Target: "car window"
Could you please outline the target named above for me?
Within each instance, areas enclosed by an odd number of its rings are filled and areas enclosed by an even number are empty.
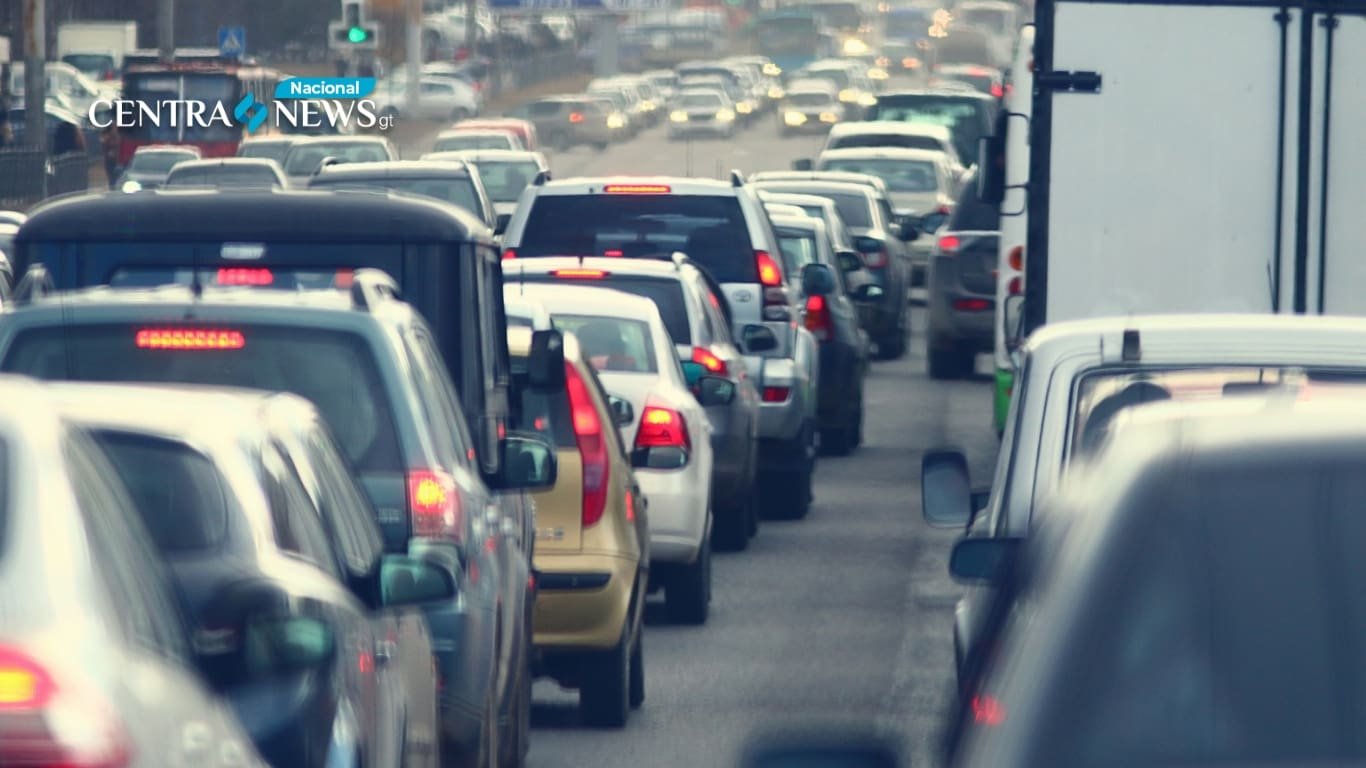
[[[131,172],[142,173],[167,173],[179,162],[196,159],[194,155],[182,152],[139,152],[134,154],[126,170]]]
[[[383,538],[371,507],[324,425],[318,424],[308,432],[306,439],[307,457],[315,474],[320,494],[320,509],[326,521],[330,521],[335,530],[339,553],[347,570],[356,577],[371,573],[383,551]]]
[[[432,372],[430,380],[440,411],[451,424],[455,451],[455,460],[459,463],[474,469],[473,453],[475,444],[460,406],[458,396],[442,362],[440,354],[430,334],[423,328],[418,327],[414,332],[412,337],[418,351],[425,359]]]
[[[557,329],[573,333],[579,342],[585,359],[599,371],[635,373],[656,373],[655,351],[649,326],[646,322],[613,317],[557,314],[551,319]]]
[[[410,377],[417,396],[417,403],[423,415],[422,423],[430,430],[438,460],[443,464],[452,464],[461,458],[452,417],[438,392],[435,380],[437,367],[432,362],[413,334],[409,332],[404,334],[404,343],[408,351]]]
[[[474,183],[468,176],[447,178],[354,178],[342,177],[330,178],[325,174],[309,180],[309,188],[372,188],[385,189],[408,194],[433,198],[452,204],[473,214],[480,219],[484,218],[483,206]]]
[[[932,192],[938,190],[939,176],[934,163],[927,161],[893,160],[874,158],[830,158],[822,161],[821,170],[861,173],[876,176],[885,182],[889,191],[896,192]]]
[[[922,136],[898,134],[851,134],[851,135],[833,137],[826,149],[867,148],[877,148],[881,147],[915,149],[942,150],[943,146],[938,139],[928,136]]]
[[[688,312],[682,283],[674,279],[661,279],[623,275],[612,275],[607,280],[607,285],[611,288],[649,299],[655,304],[674,344],[692,344]],[[554,283],[559,279],[549,275],[527,275],[517,278],[536,283]]]
[[[489,197],[495,202],[516,202],[524,190],[539,173],[539,166],[533,161],[480,161],[477,165],[480,176]]]
[[[1000,227],[1000,209],[998,205],[984,202],[978,199],[974,174],[965,179],[955,207],[948,224],[948,228],[953,231],[998,231]]]
[[[813,232],[807,230],[778,228],[778,238],[781,252],[784,262],[784,272],[789,275],[798,275],[804,266],[817,261],[817,244]]]
[[[119,479],[127,489],[142,520],[158,550],[168,556],[218,550],[226,536],[229,508],[220,473],[210,459],[182,442],[111,430],[99,430],[92,434],[115,468]]]
[[[343,577],[335,557],[332,544],[322,523],[321,516],[280,448],[272,443],[261,448],[262,485],[266,491],[273,523],[276,545],[283,551],[297,556],[313,564],[340,581]]]

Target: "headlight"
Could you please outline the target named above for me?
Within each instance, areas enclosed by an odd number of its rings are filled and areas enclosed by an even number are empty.
[[[625,121],[622,115],[618,113],[612,113],[607,118],[607,126],[611,129],[620,129],[625,127]]]
[[[873,67],[868,72],[868,77],[873,80],[887,80],[890,76],[886,70],[879,67]]]
[[[736,115],[734,111],[727,109],[722,109],[716,113],[715,119],[719,122],[730,122],[734,120]]]
[[[753,110],[753,106],[748,102],[741,102],[736,105],[736,111],[741,114],[750,114]]]
[[[859,98],[859,94],[852,89],[844,89],[839,92],[839,99],[843,102],[856,102]]]
[[[782,74],[782,69],[772,62],[770,62],[763,65],[763,72],[767,77],[776,77]]]
[[[863,94],[857,100],[860,106],[869,107],[875,106],[877,103],[877,97],[871,94]]]
[[[772,100],[782,100],[785,96],[785,91],[780,87],[775,85],[770,88],[768,92],[768,97]]]
[[[908,69],[918,69],[921,65],[920,59],[913,57],[904,57],[901,62],[903,68]]]
[[[671,113],[670,118],[672,122],[687,122],[689,118],[688,112],[681,110],[676,110]]]
[[[831,123],[837,122],[838,116],[833,112],[822,112],[819,116],[820,122]]]
[[[659,107],[652,101],[647,101],[642,102],[641,106],[642,110],[647,112],[651,112],[655,111]]]
[[[847,56],[855,56],[862,55],[868,52],[869,48],[867,43],[857,38],[850,38],[845,41],[843,45],[843,53]]]
[[[138,182],[134,180],[128,180],[123,183],[121,187],[121,191],[128,193],[136,192],[142,190],[142,185]]]
[[[804,113],[790,111],[785,113],[784,118],[785,124],[791,126],[800,126],[806,123],[808,119]]]

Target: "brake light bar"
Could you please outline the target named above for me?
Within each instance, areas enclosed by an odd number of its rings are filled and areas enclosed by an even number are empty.
[[[200,328],[145,328],[137,331],[135,335],[135,343],[138,348],[145,349],[172,350],[231,350],[242,349],[245,345],[245,336],[239,331],[231,330]]]
[[[217,281],[219,285],[230,286],[247,286],[258,287],[271,285],[274,281],[273,273],[267,268],[241,268],[237,267],[229,268],[225,267],[217,270]]]
[[[604,187],[604,192],[610,194],[667,194],[671,193],[671,187],[668,185],[650,184],[609,184]]]
[[[44,669],[31,659],[19,652],[0,649],[0,711],[29,710],[40,709],[46,705],[55,692],[56,687],[51,677]]]
[[[564,269],[554,270],[550,273],[555,277],[571,279],[601,279],[606,277],[610,274],[606,270],[581,268]]]
[[[624,251],[621,249],[608,249],[604,251],[604,257],[611,258],[620,258],[624,257]]]

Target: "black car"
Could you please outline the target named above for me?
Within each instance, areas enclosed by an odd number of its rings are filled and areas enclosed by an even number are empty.
[[[927,270],[927,354],[929,375],[936,379],[962,378],[973,374],[977,354],[994,349],[994,325],[997,290],[998,251],[1000,235],[1000,210],[998,205],[978,201],[976,193],[975,171],[970,171],[953,212],[945,226],[935,233]]]
[[[866,335],[860,328],[857,307],[845,282],[845,271],[857,271],[861,267],[856,254],[845,254],[853,263],[839,264],[823,222],[811,216],[799,217],[771,215],[788,274],[801,275],[805,327],[813,333],[819,345],[820,370],[817,407],[822,450],[832,455],[848,455],[862,442],[864,411],[863,389],[868,366],[868,347]],[[854,298],[868,300],[871,289],[874,297],[882,290],[868,283]]]
[[[64,417],[90,431],[129,493],[159,554],[166,559],[184,612],[193,628],[199,670],[230,703],[264,757],[275,766],[330,766],[340,759],[367,765],[398,765],[405,755],[424,755],[435,766],[435,687],[430,671],[430,642],[422,622],[405,621],[389,608],[451,599],[457,593],[453,575],[442,566],[401,555],[385,555],[379,531],[349,476],[329,477],[328,488],[341,503],[317,505],[305,489],[293,454],[284,445],[296,430],[283,424],[318,423],[313,407],[297,396],[223,390],[63,384],[52,391]],[[341,461],[329,436],[315,433],[314,458]],[[408,743],[409,718],[426,721],[424,743]]]
[[[398,161],[325,165],[308,182],[308,188],[328,190],[377,188],[438,199],[469,212],[491,229],[497,227],[497,215],[476,167],[462,161],[444,160],[440,161]]]
[[[954,549],[950,566],[958,578],[1009,586],[986,674],[964,697],[954,721],[953,766],[1224,765],[1357,765],[1366,758],[1359,724],[1366,715],[1366,699],[1361,696],[1361,659],[1366,658],[1366,598],[1358,587],[1366,578],[1366,560],[1359,555],[1366,528],[1361,499],[1366,495],[1366,419],[1359,392],[1339,403],[1291,392],[1288,397],[1243,396],[1247,405],[1143,406],[1118,419],[1107,448],[1048,509],[1041,527],[1027,542],[1007,538],[962,540]]]

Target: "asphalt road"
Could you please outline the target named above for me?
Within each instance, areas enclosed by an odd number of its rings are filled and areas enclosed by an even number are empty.
[[[901,740],[915,768],[935,765],[934,746],[951,692],[951,614],[959,590],[946,575],[946,562],[954,532],[929,529],[920,518],[919,463],[925,450],[953,444],[967,451],[976,482],[989,477],[998,444],[990,428],[990,383],[984,375],[967,382],[931,382],[925,372],[923,313],[913,315],[915,336],[910,353],[900,361],[875,364],[867,385],[866,444],[851,457],[819,461],[813,510],[803,522],[765,523],[748,552],[715,557],[715,600],[710,622],[702,628],[676,627],[652,619],[646,632],[647,701],[622,731],[593,730],[578,724],[575,694],[546,681],[536,684],[530,764],[533,768],[637,766],[730,766],[751,736],[773,728],[861,726],[877,728]],[[787,168],[792,159],[815,154],[819,137],[780,139],[775,118],[769,115],[731,141],[701,139],[688,143],[667,142],[661,127],[603,152],[579,148],[549,156],[555,176],[660,173],[720,177],[733,167],[746,172]]]

